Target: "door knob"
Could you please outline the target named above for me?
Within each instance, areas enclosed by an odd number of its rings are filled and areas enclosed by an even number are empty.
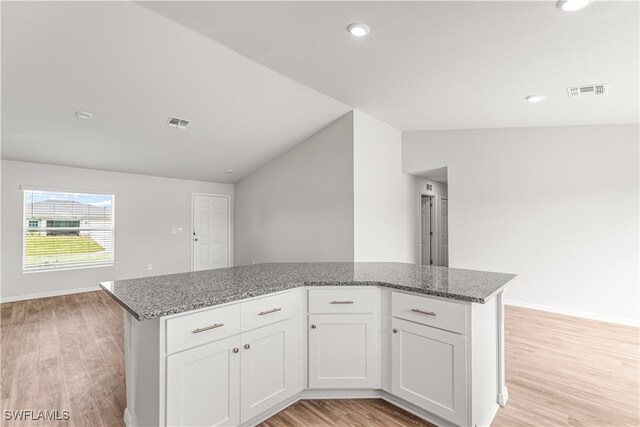
[[[312,324],[311,327],[312,329],[316,329],[316,325],[314,324]]]
[[[196,241],[197,243],[198,239],[197,237],[193,239],[195,240],[193,241]]]
[[[393,333],[397,333],[398,331],[399,330],[394,328],[393,331]]]
[[[245,344],[244,347],[246,349],[250,349],[250,344]]]
[[[237,348],[233,348],[233,353],[237,353],[239,352],[239,348],[235,347]]]

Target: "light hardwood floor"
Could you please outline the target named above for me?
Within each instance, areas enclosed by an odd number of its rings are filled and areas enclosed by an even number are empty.
[[[1,425],[121,426],[125,400],[122,309],[102,291],[10,303],[0,305],[1,409]],[[639,333],[638,329],[513,307],[506,307],[506,372],[510,398],[506,407],[500,409],[493,423],[496,427],[529,426],[640,426],[639,403]],[[425,422],[379,399],[349,400],[300,401],[263,423],[261,427],[294,426],[429,426]],[[17,422],[4,420],[4,410],[50,410],[70,410],[70,421],[44,422]]]

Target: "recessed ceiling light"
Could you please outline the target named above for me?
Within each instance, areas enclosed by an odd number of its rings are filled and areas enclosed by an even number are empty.
[[[94,115],[90,112],[80,110],[82,111],[76,111],[75,114],[78,118],[83,119],[91,119],[93,116]]]
[[[567,12],[571,12],[579,10],[589,5],[592,0],[561,0],[557,1],[556,6],[563,11]]]
[[[226,174],[230,174],[234,171],[232,169],[228,169],[224,171]]]
[[[357,37],[363,37],[369,34],[370,33],[370,29],[367,25],[363,24],[355,23],[351,23],[347,28],[348,32],[354,36]]]
[[[538,103],[546,99],[547,98],[543,95],[530,95],[525,97],[526,100],[531,103]]]

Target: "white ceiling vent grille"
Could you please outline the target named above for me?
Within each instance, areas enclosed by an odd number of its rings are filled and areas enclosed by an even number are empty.
[[[167,123],[167,127],[168,126],[184,130],[189,125],[190,121],[188,120],[175,117],[170,117]]]
[[[605,95],[608,91],[608,84],[597,84],[586,86],[568,87],[567,90],[568,97],[572,98],[581,96],[586,95]]]

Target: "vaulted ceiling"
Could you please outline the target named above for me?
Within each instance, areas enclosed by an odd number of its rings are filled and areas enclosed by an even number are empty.
[[[596,1],[580,12],[564,13],[551,1],[527,2],[443,1],[421,2],[139,2],[2,2],[2,158],[220,182],[235,182],[355,107],[402,130],[443,129],[637,123],[639,114],[639,2]],[[609,83],[608,95],[568,98],[566,86]],[[372,28],[368,36],[357,40],[345,30],[350,22],[364,22]],[[186,131],[164,126],[171,115],[192,120]],[[546,94],[546,101],[533,105],[523,100],[528,94]],[[89,110],[95,117],[83,121],[73,115],[78,110]]]

